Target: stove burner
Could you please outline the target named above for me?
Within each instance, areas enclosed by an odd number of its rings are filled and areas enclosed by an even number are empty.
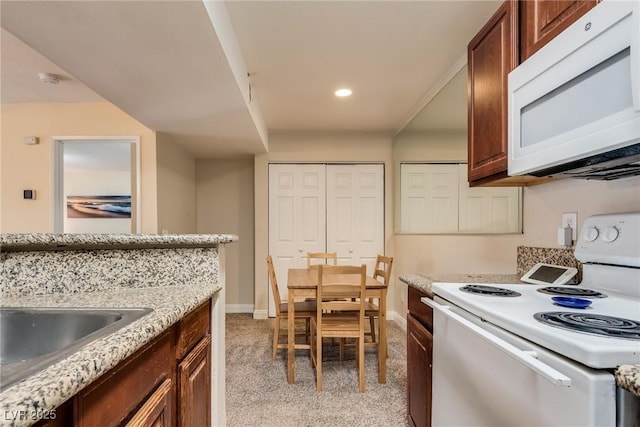
[[[541,312],[534,314],[534,318],[540,322],[546,324],[556,327],[573,331],[595,335],[635,340],[640,340],[640,322],[628,319],[588,313],[560,312]]]
[[[516,297],[521,295],[520,293],[508,289],[490,286],[478,285],[471,284],[461,287],[460,290],[466,292],[474,294],[488,296],[511,297]]]
[[[573,296],[583,298],[606,298],[607,295],[597,291],[589,289],[576,287],[546,287],[537,289],[538,292],[554,295]]]

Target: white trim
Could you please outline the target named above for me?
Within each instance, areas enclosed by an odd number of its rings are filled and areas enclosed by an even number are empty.
[[[217,285],[221,287],[220,291],[213,295],[211,310],[211,333],[212,337],[211,346],[211,426],[226,426],[226,395],[225,391],[226,377],[226,348],[225,344],[226,330],[225,296],[226,274],[226,249],[224,245],[219,245],[217,249],[218,251],[218,280]]]
[[[226,313],[253,313],[254,311],[254,305],[252,304],[226,304],[225,307]]]
[[[397,312],[393,311],[387,311],[387,319],[388,321],[392,321],[398,325],[402,330],[406,331],[407,329],[407,324],[406,317],[402,316]]]
[[[253,313],[253,319],[256,320],[265,320],[269,318],[268,315],[268,310],[264,309],[260,310],[254,310]]]
[[[63,193],[63,173],[64,169],[63,160],[63,151],[62,146],[65,141],[85,141],[89,143],[100,142],[100,143],[119,142],[128,142],[134,144],[135,152],[135,170],[132,170],[132,177],[135,176],[136,184],[136,193],[135,198],[136,210],[135,234],[141,233],[141,157],[140,136],[119,136],[52,136],[52,182],[53,188],[51,193],[52,197],[53,214],[52,219],[52,229],[54,233],[63,233]]]

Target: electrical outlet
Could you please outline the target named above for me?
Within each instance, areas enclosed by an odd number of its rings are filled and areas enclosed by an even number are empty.
[[[562,218],[562,226],[563,228],[570,227],[572,228],[572,240],[575,241],[577,240],[577,215],[576,211],[571,213],[563,213]]]

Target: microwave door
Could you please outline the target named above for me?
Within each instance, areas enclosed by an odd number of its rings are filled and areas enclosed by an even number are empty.
[[[640,93],[637,88],[640,83],[640,31],[637,27],[639,1],[627,2],[604,2],[596,7],[509,74],[508,80],[509,90],[509,175],[529,174],[635,144],[640,143]]]

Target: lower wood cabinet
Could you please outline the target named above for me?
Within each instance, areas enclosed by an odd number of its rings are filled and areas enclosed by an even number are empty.
[[[138,427],[209,426],[211,421],[211,350],[210,319],[211,301],[209,300],[194,310],[173,326],[95,381],[61,406],[56,409],[56,419],[37,423],[38,427],[44,426],[105,427],[115,426]]]
[[[126,423],[126,427],[145,427],[149,426],[158,427],[168,427],[172,426],[172,409],[173,383],[171,379],[166,379],[146,401],[142,406],[133,416],[130,421]]]
[[[211,340],[210,336],[205,336],[182,362],[178,365],[178,384],[179,388],[178,399],[178,403],[179,413],[178,426],[189,427],[209,426],[211,419],[211,355],[210,346]]]
[[[408,422],[410,426],[422,427],[431,425],[432,392],[433,316],[432,309],[419,300],[423,297],[428,297],[423,293],[410,287],[408,291],[407,342],[407,392]]]

